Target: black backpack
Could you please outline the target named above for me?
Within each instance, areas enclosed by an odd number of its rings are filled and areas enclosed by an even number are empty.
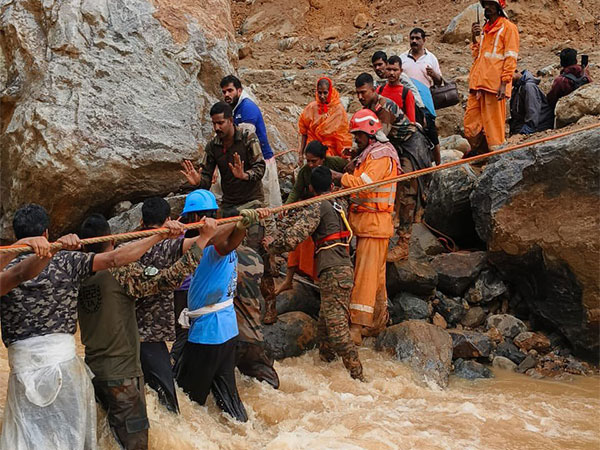
[[[575,90],[586,84],[590,83],[588,76],[584,74],[584,75],[580,77],[576,77],[574,74],[568,73],[570,74],[564,74],[560,75],[562,76],[570,81],[573,87],[573,90]]]

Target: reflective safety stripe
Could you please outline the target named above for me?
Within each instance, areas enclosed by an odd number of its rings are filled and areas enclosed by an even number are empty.
[[[387,197],[380,197],[378,198],[372,198],[366,199],[366,203],[383,203],[388,204],[389,202],[389,198]]]
[[[377,188],[369,192],[382,193],[396,192],[396,187],[394,184],[393,187],[385,188],[386,187],[381,187]]]
[[[368,184],[373,183],[373,180],[369,177],[367,173],[366,172],[362,174],[361,173],[360,177],[364,182]]]
[[[373,313],[374,312],[374,308],[369,306],[358,304],[353,303],[349,305],[349,308],[352,309],[360,311],[369,313]]]
[[[504,54],[499,54],[495,53],[485,52],[484,56],[488,58],[495,59],[503,60],[507,58],[512,57],[516,59],[518,58],[518,52],[508,51]]]

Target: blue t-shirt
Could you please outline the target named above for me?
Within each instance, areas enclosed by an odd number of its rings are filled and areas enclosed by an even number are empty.
[[[236,250],[224,256],[220,256],[213,245],[204,249],[202,258],[194,273],[188,292],[188,309],[192,311],[203,307],[233,299],[237,285],[237,266],[238,258]],[[238,335],[238,328],[236,315],[233,304],[224,309],[192,319],[188,337],[189,342],[200,344],[221,344]]]
[[[416,78],[411,78],[412,82],[414,83],[418,90],[422,100],[425,107],[432,116],[436,118],[436,113],[430,88],[421,82],[415,79]]]
[[[239,100],[238,104],[234,110],[234,122],[236,126],[242,123],[249,123],[255,126],[255,133],[259,141],[264,159],[266,160],[271,159],[274,155],[269,143],[265,123],[262,114],[258,106],[249,98],[242,95]]]

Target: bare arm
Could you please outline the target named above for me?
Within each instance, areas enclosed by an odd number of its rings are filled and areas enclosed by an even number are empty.
[[[46,258],[50,257],[55,253],[50,249],[50,245],[46,237],[42,236],[37,236],[35,237],[31,237],[20,239],[12,245],[29,245],[33,250],[36,255],[40,258]],[[0,270],[3,270],[19,253],[8,253],[6,254],[0,255]]]

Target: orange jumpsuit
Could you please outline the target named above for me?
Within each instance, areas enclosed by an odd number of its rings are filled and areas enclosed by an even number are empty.
[[[350,309],[351,323],[365,326],[364,335],[375,335],[385,328],[389,317],[387,307],[386,275],[386,259],[389,239],[394,233],[392,216],[396,189],[396,183],[382,186],[370,191],[363,191],[352,196],[349,218],[350,225],[357,239],[354,286],[351,296]],[[399,175],[399,163],[397,153],[392,144],[375,142],[365,149],[361,155],[362,161],[356,168],[353,174],[344,174],[341,181],[344,188],[360,186]]]
[[[489,149],[505,142],[506,99],[497,100],[496,95],[501,83],[506,82],[505,96],[510,97],[512,89],[512,77],[517,65],[517,60],[519,48],[519,35],[517,27],[505,17],[500,17],[492,24],[486,23],[482,31],[480,42],[470,45],[474,59],[469,76],[469,93],[464,120],[465,137],[469,140],[474,151],[481,146],[483,134]]]

